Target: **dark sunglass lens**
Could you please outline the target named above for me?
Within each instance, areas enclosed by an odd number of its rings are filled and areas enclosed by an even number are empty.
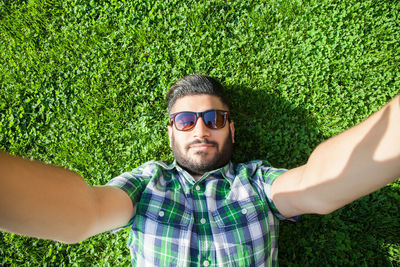
[[[225,115],[224,113],[220,111],[216,111],[216,123],[215,121],[216,128],[220,128],[224,127],[226,121],[225,120]]]
[[[185,131],[189,130],[195,125],[196,119],[196,114],[190,113],[188,113],[184,112],[186,113],[181,113],[175,116],[175,125],[178,130]]]
[[[208,127],[212,129],[216,129],[221,128],[223,127],[225,122],[224,120],[224,116],[223,112],[217,111],[213,110],[215,111],[209,111],[205,113],[203,118],[206,125]]]

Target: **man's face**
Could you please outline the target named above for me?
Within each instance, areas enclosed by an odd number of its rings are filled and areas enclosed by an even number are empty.
[[[173,153],[178,164],[194,176],[198,176],[204,173],[221,167],[228,163],[231,157],[232,151],[232,145],[234,141],[234,124],[227,121],[224,127],[220,129],[211,129],[206,126],[202,118],[198,118],[196,125],[191,131],[178,131],[174,125],[168,127],[170,143]],[[228,108],[222,103],[218,97],[210,95],[195,95],[191,96],[186,96],[178,99],[172,108],[171,114],[182,111],[203,112],[211,109],[222,110],[228,110]]]

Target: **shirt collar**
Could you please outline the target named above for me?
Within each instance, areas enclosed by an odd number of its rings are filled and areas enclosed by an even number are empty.
[[[233,181],[235,176],[234,165],[230,160],[227,164],[220,168],[204,173],[203,175],[197,182],[201,181],[212,175],[217,178],[219,177],[223,178],[227,180],[232,184]],[[164,162],[156,162],[165,169],[171,170],[176,169],[176,171],[184,176],[186,180],[192,184],[196,183],[196,182],[192,176],[185,170],[177,164],[176,160],[175,160],[170,164],[168,165]]]

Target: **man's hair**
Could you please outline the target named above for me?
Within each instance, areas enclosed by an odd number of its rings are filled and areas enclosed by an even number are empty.
[[[168,105],[168,112],[170,112],[177,99],[185,96],[194,95],[199,95],[203,94],[217,96],[221,101],[225,105],[229,108],[229,103],[225,97],[223,91],[223,86],[215,79],[205,75],[199,74],[193,74],[185,76],[172,85],[169,90],[166,97]]]

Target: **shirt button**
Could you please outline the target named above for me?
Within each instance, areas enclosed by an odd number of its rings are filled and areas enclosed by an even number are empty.
[[[203,217],[200,221],[201,224],[205,224],[206,223],[206,219],[204,218]]]
[[[194,188],[198,191],[200,191],[201,187],[198,185]]]
[[[209,266],[210,264],[208,260],[206,260],[203,262],[203,266]]]
[[[246,210],[245,208],[241,210],[242,214],[247,214],[247,208]]]
[[[165,211],[159,211],[158,215],[161,217],[163,217],[165,215],[164,212]]]

